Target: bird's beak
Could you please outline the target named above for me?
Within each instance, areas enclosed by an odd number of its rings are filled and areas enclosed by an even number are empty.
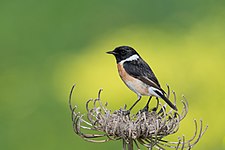
[[[113,55],[117,54],[117,53],[113,51],[109,51],[105,53],[109,54],[113,54]]]

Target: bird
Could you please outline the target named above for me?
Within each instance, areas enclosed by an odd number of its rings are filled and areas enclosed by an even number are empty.
[[[141,100],[142,96],[150,96],[148,101],[146,105],[143,110],[143,111],[147,111],[148,110],[148,106],[150,101],[153,96],[158,100],[158,98],[160,98],[164,100],[170,107],[176,111],[178,110],[176,106],[166,97],[166,93],[161,87],[158,80],[150,67],[141,57],[134,48],[133,48],[129,46],[121,46],[117,47],[112,51],[105,52],[108,54],[111,54],[115,56],[119,75],[128,88],[137,94],[138,99],[135,102],[130,108],[127,112],[128,115],[130,112],[137,103]]]

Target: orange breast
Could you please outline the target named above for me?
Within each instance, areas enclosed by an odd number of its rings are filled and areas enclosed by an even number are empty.
[[[125,84],[133,91],[137,94],[140,95],[149,95],[148,87],[149,86],[145,84],[141,81],[129,75],[125,70],[122,65],[124,64],[119,64],[121,63],[117,64],[118,71],[120,76]]]

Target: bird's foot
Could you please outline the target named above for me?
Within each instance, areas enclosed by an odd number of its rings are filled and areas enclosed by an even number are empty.
[[[158,108],[156,107],[155,107],[151,109],[153,110],[151,111],[155,111],[156,112]]]
[[[122,115],[126,116],[129,115],[130,115],[130,110],[122,110]]]
[[[137,114],[139,113],[148,112],[149,107],[147,106],[146,105],[143,109],[139,110]]]
[[[158,113],[159,114],[165,115],[164,114],[165,110],[166,112],[166,108],[167,107],[163,106]]]
[[[139,113],[148,112],[149,110],[149,108],[150,107],[146,106],[137,113]],[[150,109],[150,112],[153,111],[157,112],[155,111],[157,111],[157,107],[153,107],[155,108]]]
[[[150,107],[146,106],[141,110],[140,109],[141,114],[143,112],[148,112],[149,108]]]

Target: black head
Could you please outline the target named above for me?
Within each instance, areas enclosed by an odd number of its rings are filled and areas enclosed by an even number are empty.
[[[119,62],[126,59],[135,54],[139,55],[138,54],[132,47],[126,46],[119,46],[121,47],[116,47],[113,51],[109,51],[106,53],[111,54],[113,54],[115,57],[118,64]]]

